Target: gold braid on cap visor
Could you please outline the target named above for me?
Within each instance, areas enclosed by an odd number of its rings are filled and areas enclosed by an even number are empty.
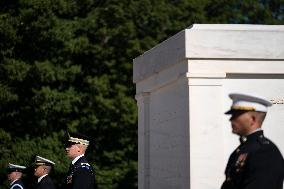
[[[255,111],[255,108],[253,107],[239,106],[232,106],[231,109],[234,110],[240,110],[251,111]]]
[[[69,139],[70,142],[79,143],[85,145],[89,145],[89,141],[77,138],[71,137]]]

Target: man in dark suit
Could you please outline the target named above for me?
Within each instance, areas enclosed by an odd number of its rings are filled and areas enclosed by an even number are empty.
[[[284,160],[279,150],[273,142],[265,137],[261,128],[263,122],[266,116],[267,108],[272,105],[271,102],[259,97],[243,94],[238,94],[234,93],[229,95],[233,102],[230,110],[225,113],[231,115],[230,119],[233,133],[239,135],[241,143],[235,151],[231,154],[225,171],[226,179],[222,184],[221,189],[283,189],[284,169]]]
[[[84,155],[89,144],[89,140],[87,137],[77,133],[68,133],[68,140],[66,144],[66,153],[67,155],[72,161],[69,167],[66,180],[66,188],[71,189],[92,189],[96,188],[95,175],[92,167],[88,162],[85,156]]]
[[[21,180],[23,174],[22,172],[27,168],[24,166],[18,165],[9,163],[7,171],[8,171],[8,179],[10,182],[10,189],[23,189],[25,188],[22,181]]]
[[[49,174],[52,168],[55,164],[54,162],[48,159],[44,158],[40,156],[36,156],[35,163],[34,175],[38,178],[37,185],[36,183],[35,189],[55,189],[53,182],[49,176]]]

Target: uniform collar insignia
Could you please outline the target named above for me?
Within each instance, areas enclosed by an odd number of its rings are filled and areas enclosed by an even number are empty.
[[[263,130],[259,130],[255,132],[254,132],[251,134],[247,136],[241,136],[239,139],[241,144],[244,144],[246,141],[255,140],[259,137],[263,137]]]
[[[247,137],[243,136],[242,135],[239,139],[241,144],[245,143],[247,141]]]

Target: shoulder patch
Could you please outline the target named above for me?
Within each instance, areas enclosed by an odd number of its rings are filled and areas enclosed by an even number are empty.
[[[81,163],[80,166],[81,168],[87,170],[91,170],[91,168],[90,164],[86,163]]]
[[[81,166],[90,166],[90,164],[86,163],[81,163]]]
[[[265,145],[266,144],[270,144],[270,141],[262,135],[260,135],[257,140],[262,144]]]

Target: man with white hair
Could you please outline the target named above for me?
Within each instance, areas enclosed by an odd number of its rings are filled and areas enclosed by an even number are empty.
[[[9,163],[7,170],[8,172],[8,179],[10,182],[10,189],[23,189],[25,188],[22,181],[21,180],[23,173],[23,171],[27,168],[24,166],[18,165]]]
[[[89,140],[88,137],[82,135],[77,133],[68,133],[68,140],[66,144],[66,153],[67,155],[72,161],[69,167],[66,180],[66,188],[69,189],[92,189],[96,188],[95,175],[92,167],[88,162],[85,156],[85,153],[89,144]]]
[[[284,169],[284,161],[282,156],[276,145],[270,140],[265,137],[261,128],[267,112],[267,107],[271,106],[272,103],[260,97],[244,94],[233,93],[228,96],[234,101],[231,108],[226,114],[232,115],[230,119],[233,133],[239,135],[241,143],[235,151],[231,154],[225,171],[226,179],[220,189],[283,189]]]
[[[35,165],[34,174],[38,179],[37,185],[36,185],[35,189],[55,189],[53,182],[49,176],[50,172],[52,168],[55,164],[54,162],[48,159],[44,158],[40,156],[36,156],[35,161]]]

